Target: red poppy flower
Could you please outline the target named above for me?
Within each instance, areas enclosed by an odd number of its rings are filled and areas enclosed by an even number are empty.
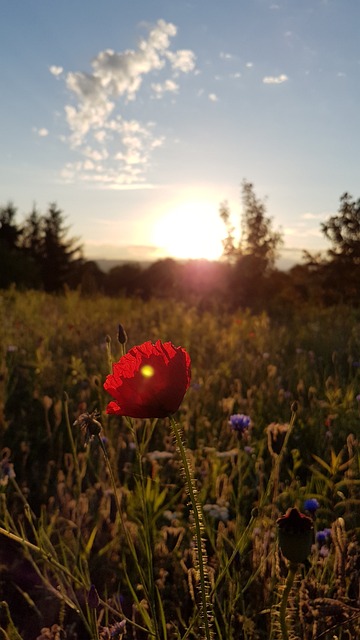
[[[277,521],[279,537],[279,545],[284,556],[293,563],[301,563],[305,562],[311,551],[311,547],[313,542],[313,522],[311,518],[302,513],[296,508],[290,508],[284,516],[280,517]]]
[[[138,418],[163,418],[177,411],[190,383],[190,355],[181,347],[176,347],[170,342],[162,343],[159,339],[154,345],[149,341],[134,347],[117,362],[113,364],[113,373],[108,375],[104,384],[104,389],[115,399],[107,405],[107,413]]]

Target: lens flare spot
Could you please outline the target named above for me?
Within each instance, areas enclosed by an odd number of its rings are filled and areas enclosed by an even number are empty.
[[[153,376],[155,372],[153,367],[150,365],[144,365],[140,370],[141,374],[146,378],[149,378]]]

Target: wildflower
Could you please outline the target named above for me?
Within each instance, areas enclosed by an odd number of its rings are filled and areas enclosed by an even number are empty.
[[[248,445],[247,444],[244,448],[244,451],[249,455],[250,455],[254,452],[254,448]]]
[[[249,428],[251,420],[249,416],[242,414],[233,414],[235,415],[231,415],[229,420],[229,424],[234,431],[241,433],[243,433]]]
[[[210,504],[205,504],[203,508],[204,512],[208,513],[208,515],[216,520],[219,520],[225,522],[229,519],[229,511],[227,506],[225,505],[214,504],[208,503]]]
[[[284,516],[280,517],[277,521],[279,540],[279,545],[284,557],[288,559],[291,563],[304,563],[310,553],[313,539],[313,523],[311,518],[299,512],[298,508],[290,508]]]
[[[190,384],[190,355],[181,347],[176,347],[170,342],[162,343],[159,339],[154,345],[149,341],[134,347],[117,362],[113,364],[113,372],[105,379],[104,388],[114,399],[107,406],[107,413],[136,418],[162,418],[170,415],[177,411]]]
[[[315,498],[312,498],[305,500],[303,508],[311,514],[315,514],[315,513],[319,507],[320,506],[318,500]]]
[[[325,544],[330,541],[331,537],[331,529],[327,528],[324,528],[326,529],[317,532],[316,535],[316,542],[321,546]]]
[[[112,640],[112,639],[116,640],[122,638],[126,631],[126,620],[122,620],[121,622],[117,622],[110,627],[103,627],[100,636],[101,640]]]

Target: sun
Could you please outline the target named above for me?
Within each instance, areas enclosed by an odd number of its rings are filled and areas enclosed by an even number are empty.
[[[176,204],[154,222],[152,232],[152,240],[164,256],[180,259],[197,259],[218,260],[222,253],[222,240],[224,236],[224,228],[219,216],[217,207],[211,202],[201,201],[188,201]]]

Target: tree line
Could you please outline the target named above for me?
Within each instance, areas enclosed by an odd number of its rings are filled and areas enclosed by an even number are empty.
[[[43,215],[35,207],[20,226],[17,221],[17,210],[12,201],[0,208],[0,289],[6,289],[14,285],[20,289],[32,289],[61,294],[66,287],[72,289],[79,288],[84,295],[101,293],[112,296],[138,296],[144,299],[163,297],[175,299],[209,308],[220,305],[227,308],[248,308],[256,312],[263,310],[285,313],[307,303],[330,305],[342,303],[358,306],[360,266],[360,198],[356,202],[348,192],[341,196],[338,212],[320,225],[322,232],[332,245],[324,255],[304,252],[304,261],[285,272],[276,268],[276,260],[283,241],[281,232],[273,229],[273,219],[267,215],[266,202],[257,197],[252,183],[244,180],[241,185],[242,211],[240,241],[235,241],[236,231],[231,222],[231,213],[226,202],[220,204],[219,214],[224,223],[223,256],[217,263],[201,260],[177,261],[171,258],[161,259],[145,268],[140,264],[131,262],[115,266],[105,274],[94,261],[85,260],[80,240],[70,237],[63,211],[53,202]]]

